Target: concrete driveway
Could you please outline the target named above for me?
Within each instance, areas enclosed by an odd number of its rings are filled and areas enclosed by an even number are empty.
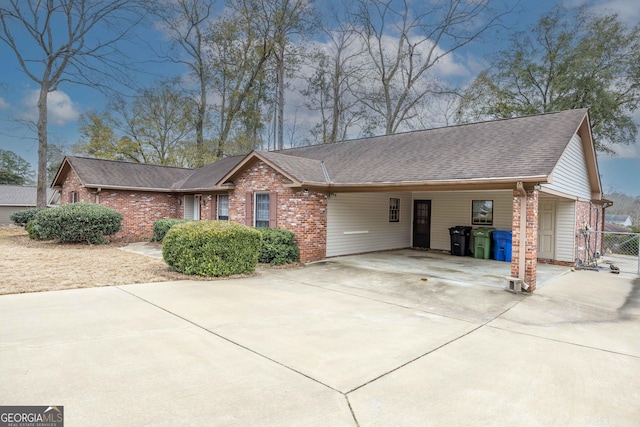
[[[516,425],[521,426],[560,425],[637,426],[640,415],[640,280],[635,276],[617,276],[602,272],[572,272],[553,278],[533,296],[515,295],[492,286],[474,286],[419,272],[402,272],[354,263],[352,259],[336,259],[296,269],[262,271],[252,278],[209,282],[188,281],[0,296],[0,405],[65,405],[66,426],[163,425],[287,425],[316,426]]]

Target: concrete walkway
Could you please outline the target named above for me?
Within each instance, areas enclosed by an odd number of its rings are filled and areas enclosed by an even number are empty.
[[[493,287],[455,284],[417,274],[379,271],[332,261],[289,270],[267,270],[252,278],[209,282],[186,281],[0,296],[0,405],[65,405],[66,425],[236,425],[373,426],[462,425],[513,426],[566,425],[637,426],[640,412],[640,278],[585,271],[557,276],[533,296],[515,295]]]

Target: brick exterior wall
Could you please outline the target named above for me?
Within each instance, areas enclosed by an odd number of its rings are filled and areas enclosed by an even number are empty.
[[[235,180],[236,189],[229,193],[229,220],[240,223],[253,225],[253,216],[247,220],[246,193],[267,192],[277,195],[275,200],[277,205],[275,226],[291,231],[295,233],[302,263],[324,259],[326,255],[327,198],[325,193],[292,189],[284,186],[290,180],[261,161],[254,161]],[[153,222],[160,218],[184,218],[184,195],[163,193],[103,190],[99,195],[95,189],[82,188],[80,179],[74,171],[70,170],[65,180],[61,193],[61,204],[72,203],[72,193],[77,191],[80,202],[98,203],[117,210],[123,214],[123,230],[114,237],[130,240],[146,240],[153,236]],[[200,218],[204,220],[216,219],[217,211],[217,198],[215,193],[202,193],[200,208]]]
[[[587,261],[595,257],[596,252],[602,253],[602,242],[601,233],[585,233],[586,230],[602,232],[604,225],[604,209],[601,205],[597,205],[586,201],[577,201],[576,204],[575,245],[574,252],[576,259]]]
[[[95,203],[95,198],[92,198],[88,189],[82,187],[82,183],[75,171],[71,169],[68,173],[65,179],[63,187],[61,191],[60,205],[62,205],[74,202],[72,201],[72,193],[75,192],[78,194],[78,202]]]
[[[263,192],[268,192],[277,194],[276,224],[271,224],[280,228],[292,231],[296,236],[296,241],[300,249],[301,262],[317,261],[326,257],[327,197],[325,193],[311,191],[295,190],[284,186],[290,180],[263,162],[256,160],[235,178],[235,190],[229,194],[229,219],[236,222],[253,225],[254,217],[247,218],[248,210],[246,206],[248,193]],[[252,205],[254,200],[248,200]],[[251,209],[252,215],[255,210]]]
[[[528,292],[532,292],[536,289],[537,271],[538,225],[538,190],[531,190],[527,192],[526,219],[526,239],[524,243],[525,249],[525,273],[524,282],[529,285]],[[518,277],[520,258],[520,245],[522,244],[520,235],[521,213],[521,206],[522,198],[517,190],[513,194],[512,219],[512,250],[511,277]]]
[[[61,205],[72,203],[72,192],[78,192],[78,202],[97,203],[119,211],[123,216],[123,224],[122,231],[116,234],[115,239],[138,240],[146,240],[151,238],[153,234],[153,222],[158,219],[169,218],[181,218],[183,214],[182,207],[178,203],[178,199],[183,196],[162,193],[104,190],[98,194],[97,189],[88,189],[81,186],[81,181],[74,171],[70,170],[65,180],[61,193]]]
[[[153,222],[159,219],[172,218],[178,218],[182,217],[182,208],[178,203],[178,196],[172,194],[144,192],[120,191],[102,191],[98,196],[97,202],[102,205],[117,210],[123,214],[123,226],[122,231],[117,234],[115,238],[122,238],[128,240],[149,240],[153,235]],[[96,199],[92,202],[96,204]]]

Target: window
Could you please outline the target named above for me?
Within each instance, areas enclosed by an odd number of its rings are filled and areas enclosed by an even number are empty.
[[[396,198],[390,198],[389,201],[389,222],[399,222],[400,204],[400,199]]]
[[[269,193],[256,193],[255,198],[255,228],[269,228],[269,218],[270,210],[269,197]]]
[[[74,192],[71,193],[71,203],[77,203],[79,202],[78,193],[74,191]]]
[[[229,218],[229,211],[228,213],[229,205],[229,200],[228,195],[218,195],[217,206],[217,219],[220,220],[228,220]]]
[[[472,225],[493,225],[493,200],[472,200]]]

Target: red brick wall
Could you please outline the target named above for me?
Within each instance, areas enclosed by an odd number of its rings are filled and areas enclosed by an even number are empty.
[[[123,238],[131,240],[145,240],[150,239],[153,235],[153,222],[159,219],[172,218],[178,218],[182,217],[182,207],[177,203],[180,197],[172,194],[147,192],[113,191],[102,191],[98,196],[98,200],[94,197],[93,204],[97,200],[100,204],[119,211],[123,216],[123,230],[116,235],[117,238]]]
[[[247,193],[264,192],[277,192],[277,226],[295,233],[302,263],[326,258],[326,241],[327,199],[326,194],[312,191],[307,194],[302,190],[295,190],[284,186],[288,179],[261,161],[254,161],[234,180],[236,188],[229,196],[229,214],[230,220],[244,224],[247,224],[246,212],[247,214],[246,203]],[[250,223],[253,224],[253,218],[249,218]]]
[[[89,189],[81,187],[81,181],[74,171],[70,170],[64,182],[61,192],[61,205],[72,203],[72,192],[78,192],[78,202],[97,203],[119,211],[123,216],[123,229],[114,237],[132,240],[147,240],[153,236],[153,222],[158,219],[169,218],[182,218],[182,207],[178,203],[179,196],[163,193],[121,191],[105,190],[98,194],[96,189]]]
[[[538,190],[527,191],[526,222],[525,261],[525,273],[524,282],[529,285],[528,292],[533,292],[536,286],[537,274],[538,223]],[[514,191],[513,197],[512,216],[512,254],[511,273],[512,277],[518,277],[520,257],[520,250],[521,240],[520,236],[521,212],[521,204],[522,198],[518,191]]]
[[[301,262],[307,262],[324,259],[326,255],[326,239],[327,199],[326,194],[312,191],[294,190],[284,186],[289,180],[261,161],[256,161],[235,179],[236,189],[229,193],[229,219],[246,225],[246,197],[248,192],[275,192],[277,196],[276,226],[294,232],[300,250]],[[149,239],[153,234],[153,222],[158,219],[167,218],[180,218],[184,216],[183,195],[161,193],[105,190],[98,195],[94,189],[88,190],[80,187],[80,181],[75,173],[71,170],[63,186],[62,193],[62,204],[70,203],[71,191],[78,191],[80,201],[100,204],[120,211],[123,215],[123,229],[116,237],[137,240]],[[216,219],[216,194],[203,192],[201,202],[201,219]],[[252,225],[254,218],[249,218]]]
[[[61,191],[61,197],[60,201],[61,205],[67,204],[72,202],[72,193],[77,191],[78,195],[78,202],[94,203],[95,199],[91,197],[88,189],[82,187],[81,181],[77,174],[71,169],[67,175],[65,179],[63,187]]]
[[[596,252],[602,253],[602,241],[600,233],[594,233],[603,231],[603,224],[604,210],[602,206],[585,201],[576,201],[576,220],[575,229],[576,235],[574,252],[577,259],[587,261],[595,257]],[[585,233],[585,230],[590,230],[592,233]]]

